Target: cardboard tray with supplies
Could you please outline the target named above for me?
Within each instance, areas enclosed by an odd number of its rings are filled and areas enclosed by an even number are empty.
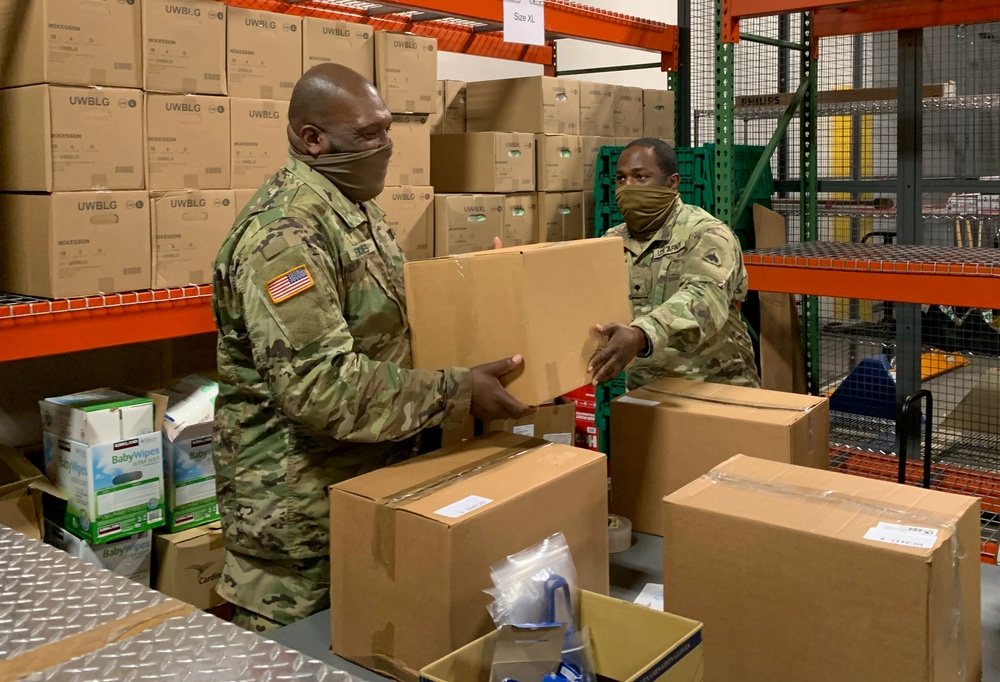
[[[579,610],[582,627],[589,627],[595,668],[599,680],[611,680],[615,682],[702,682],[703,676],[702,623],[609,597],[581,590]],[[452,653],[421,670],[420,682],[489,682],[496,631]]]

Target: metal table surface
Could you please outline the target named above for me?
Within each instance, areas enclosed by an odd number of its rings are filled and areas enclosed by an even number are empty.
[[[662,583],[662,538],[636,533],[632,548],[623,553],[611,555],[610,579],[612,596],[632,602],[648,582]],[[271,633],[270,637],[277,642],[350,673],[367,682],[383,682],[386,678],[345,661],[330,651],[331,631],[330,611],[323,611],[299,622]],[[983,680],[1000,680],[1000,566],[983,564],[981,576],[982,604]]]

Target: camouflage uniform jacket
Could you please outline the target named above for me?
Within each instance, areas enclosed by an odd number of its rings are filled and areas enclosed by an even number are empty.
[[[757,387],[759,383],[751,341],[737,304],[746,298],[748,281],[738,240],[726,225],[702,209],[686,205],[678,198],[663,227],[648,241],[639,241],[631,235],[624,224],[609,230],[608,235],[624,239],[626,263],[629,269],[633,325],[643,330],[651,341],[651,356],[637,359],[627,370],[627,383],[631,390],[658,378],[672,377]]]
[[[327,486],[407,457],[413,450],[413,437],[426,427],[460,425],[470,413],[471,377],[468,370],[412,371],[402,272],[403,255],[377,204],[368,201],[360,208],[345,198],[326,178],[291,158],[244,208],[218,255],[214,270],[213,308],[218,331],[218,363],[220,392],[216,405],[215,456],[219,502],[227,549],[262,559],[298,559],[328,555],[329,516]]]

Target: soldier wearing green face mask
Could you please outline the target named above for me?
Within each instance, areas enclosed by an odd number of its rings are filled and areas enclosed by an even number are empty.
[[[615,324],[598,325],[597,330],[608,339],[607,345],[595,354],[590,363],[595,385],[615,378],[627,367],[628,388],[636,388],[658,378],[670,377],[754,387],[760,384],[748,331],[736,304],[746,298],[748,280],[738,239],[727,226],[702,209],[684,204],[677,193],[680,179],[675,151],[661,139],[643,138],[631,142],[622,153],[617,164],[616,197],[625,222],[607,233],[624,239],[626,263],[629,269],[633,320],[630,326]]]
[[[514,357],[470,369],[412,370],[402,267],[403,255],[374,198],[382,191],[392,148],[389,129],[393,119],[373,85],[347,67],[327,63],[309,70],[296,85],[289,106],[290,157],[241,212],[218,255],[214,269],[213,306],[218,332],[219,395],[217,400],[214,457],[226,556],[218,593],[237,606],[234,622],[259,633],[286,625],[329,606],[329,507],[325,489],[330,485],[409,457],[427,446],[431,427],[460,426],[470,413],[484,420],[518,418],[531,411],[506,393],[498,378],[518,366],[522,359]]]

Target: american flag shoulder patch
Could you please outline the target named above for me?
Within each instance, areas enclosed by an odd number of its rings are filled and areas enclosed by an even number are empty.
[[[274,278],[267,283],[267,291],[273,303],[280,303],[314,286],[314,281],[305,265],[300,265]]]

